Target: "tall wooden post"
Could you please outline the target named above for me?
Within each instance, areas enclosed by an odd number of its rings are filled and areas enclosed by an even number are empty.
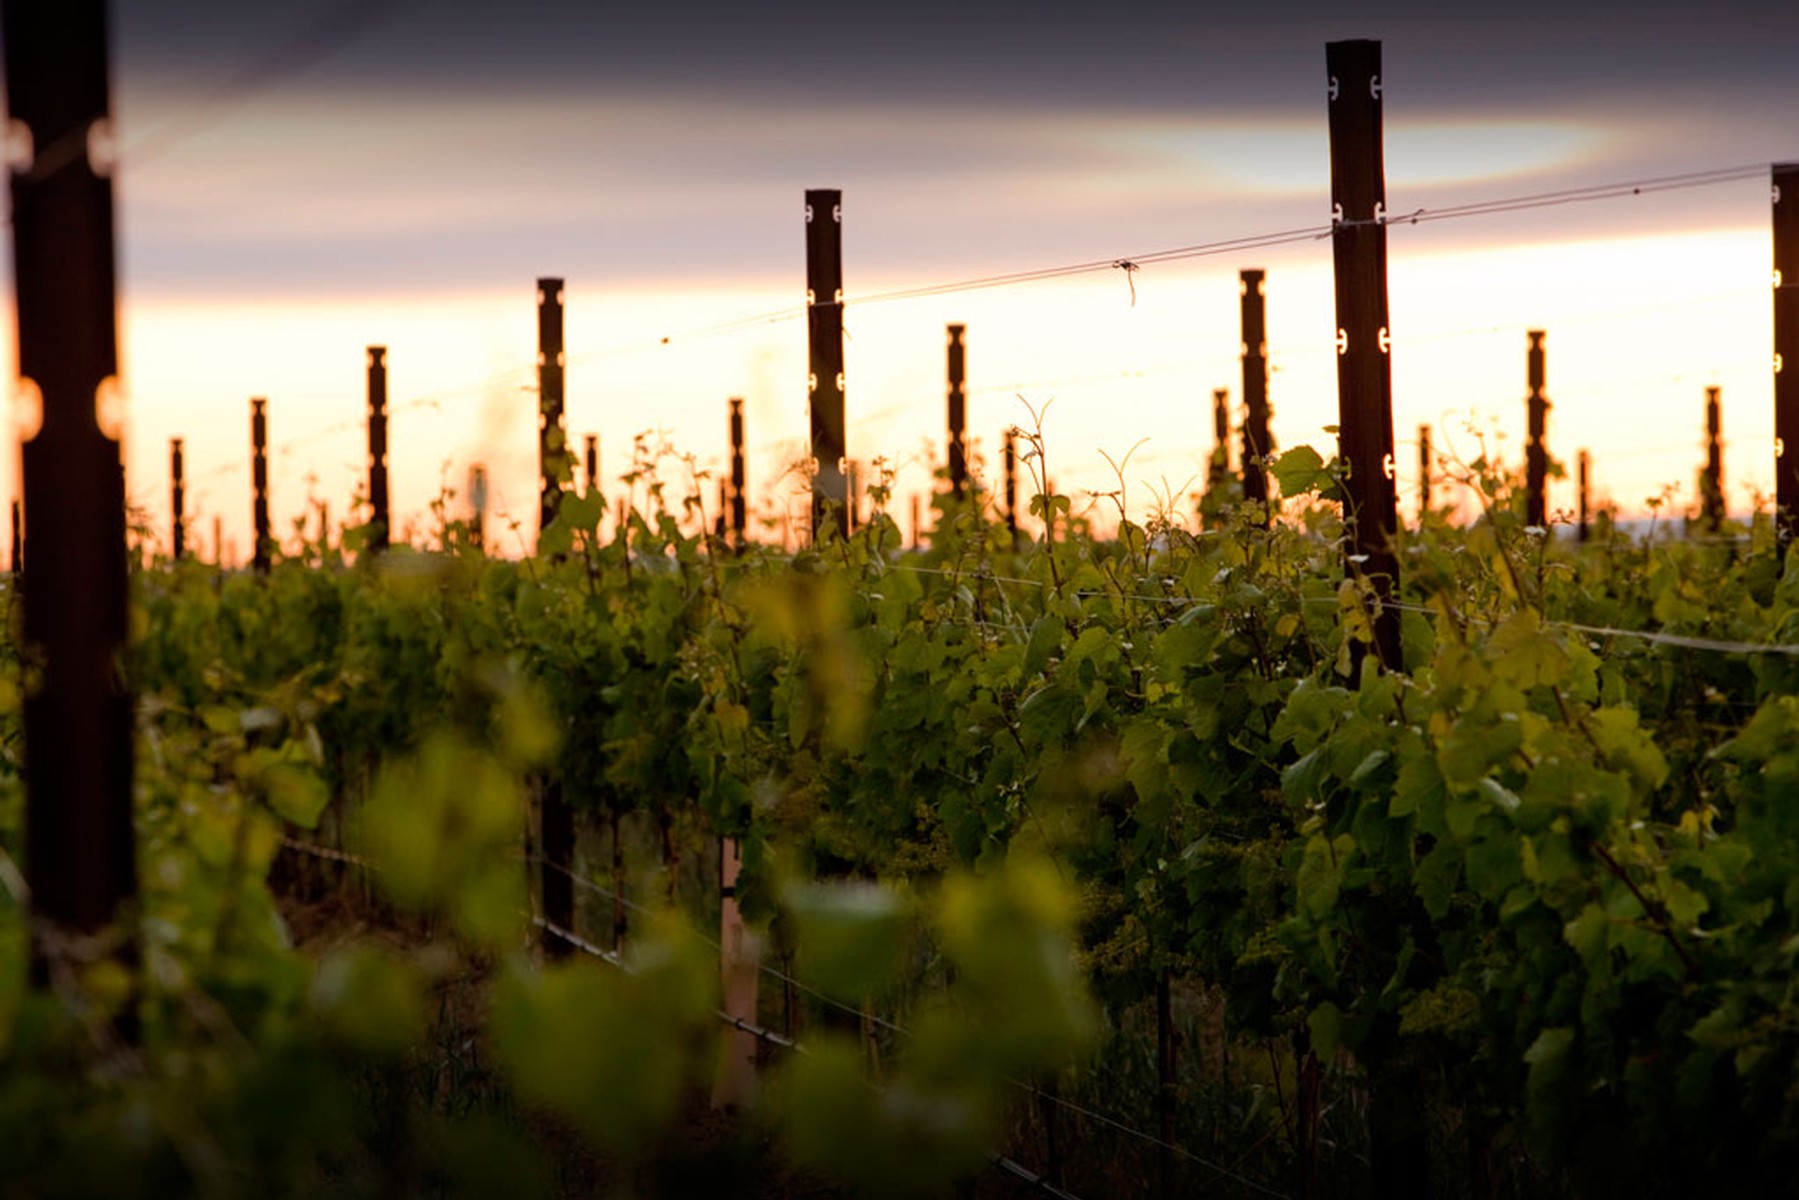
[[[267,437],[267,398],[252,398],[251,404],[252,478],[253,502],[253,544],[252,567],[258,573],[267,573],[270,568],[273,541],[271,533],[268,494]]]
[[[968,467],[967,461],[964,324],[949,324],[947,328],[948,341],[947,358],[947,424],[949,481],[952,495],[959,502],[966,498]]]
[[[1723,484],[1721,426],[1721,388],[1714,386],[1705,388],[1706,402],[1706,463],[1701,481],[1701,508],[1702,523],[1708,532],[1716,534],[1720,529],[1725,516]]]
[[[12,550],[11,565],[11,572],[16,581],[24,572],[24,553],[22,507],[21,501],[15,498],[11,503],[11,546]]]
[[[1546,368],[1545,331],[1530,329],[1527,333],[1527,388],[1526,505],[1526,525],[1543,528],[1547,523],[1546,492],[1547,462],[1546,439],[1546,418],[1549,405],[1545,392]]]
[[[721,905],[719,946],[723,1010],[731,1017],[748,1024],[755,1024],[762,951],[761,939],[743,920],[737,897],[737,884],[741,873],[742,849],[738,839],[721,839],[720,879]],[[739,1030],[726,1034],[712,1094],[713,1108],[743,1108],[754,1098],[757,1038]]]
[[[1431,511],[1432,493],[1433,457],[1431,440],[1432,432],[1430,424],[1420,424],[1419,429],[1419,489],[1420,493],[1419,516],[1421,527],[1425,517]]]
[[[844,462],[846,455],[845,390],[843,342],[842,217],[840,190],[812,189],[805,192],[810,442],[814,466],[811,513],[813,542],[818,542],[827,518],[834,520],[839,536],[847,536],[850,528]]]
[[[1017,459],[1015,443],[1018,436],[1017,427],[1009,427],[1004,431],[1003,444],[1004,492],[1007,529],[1015,544],[1018,530]]]
[[[1799,529],[1799,162],[1788,162],[1772,166],[1773,301],[1774,332],[1775,464],[1779,542],[1783,549]]]
[[[485,467],[479,463],[470,467],[469,492],[471,509],[470,516],[470,541],[477,551],[484,551],[485,531],[485,518],[487,506],[487,477]]]
[[[170,442],[171,463],[171,556],[173,561],[178,562],[184,558],[186,546],[185,529],[185,494],[183,438],[172,438]]]
[[[584,489],[587,496],[597,492],[599,469],[599,439],[597,434],[586,434],[584,446]]]
[[[744,401],[740,396],[729,399],[730,481],[730,529],[735,543],[740,549],[745,545],[747,528],[746,477],[744,450]]]
[[[1273,449],[1268,430],[1269,414],[1267,388],[1267,350],[1265,304],[1265,271],[1258,269],[1240,270],[1242,361],[1242,393],[1245,406],[1241,471],[1245,501],[1265,504],[1268,499],[1266,477],[1261,460]]]
[[[565,374],[563,323],[563,302],[564,280],[545,276],[537,280],[540,500],[539,534],[553,522],[559,510],[563,484],[568,481],[570,470],[567,452],[567,436],[563,425]]]
[[[1578,453],[1577,465],[1578,477],[1578,518],[1577,537],[1579,542],[1587,542],[1590,536],[1590,455],[1587,449],[1581,449]]]
[[[23,659],[38,664],[24,700],[26,867],[29,889],[32,980],[42,987],[57,963],[75,968],[90,948],[130,966],[136,962],[132,935],[80,946],[88,936],[103,938],[137,890],[132,810],[132,699],[118,665],[124,655],[127,603],[124,483],[119,444],[101,428],[96,413],[117,372],[115,265],[106,5],[100,0],[64,0],[58,3],[11,3],[1,9],[7,113],[28,135],[31,158],[11,164],[11,216],[16,343],[21,386],[41,401],[42,424],[22,449],[23,502],[32,541],[23,587]],[[123,1036],[135,1036],[133,1008],[117,1023]]]
[[[1391,606],[1399,576],[1393,540],[1397,530],[1388,309],[1380,43],[1369,39],[1328,43],[1329,123],[1339,398],[1339,451],[1347,471],[1345,515],[1351,538],[1350,572],[1369,578],[1380,606],[1373,615],[1374,651],[1385,666],[1401,668],[1398,610]]]
[[[367,395],[368,407],[369,497],[371,508],[371,536],[369,542],[371,550],[378,553],[390,546],[391,524],[389,505],[386,347],[370,345],[367,349]]]

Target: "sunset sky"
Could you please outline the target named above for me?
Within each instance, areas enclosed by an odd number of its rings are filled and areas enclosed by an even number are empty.
[[[248,397],[269,396],[275,514],[285,529],[312,491],[339,517],[363,474],[363,346],[389,346],[395,510],[402,525],[481,460],[528,542],[534,523],[534,278],[566,277],[570,434],[600,433],[607,477],[626,469],[632,436],[652,430],[708,469],[723,464],[726,397],[747,396],[751,481],[772,508],[806,430],[802,190],[843,189],[850,454],[897,464],[901,494],[927,485],[929,452],[942,453],[944,324],[967,323],[971,433],[982,451],[1045,403],[1051,474],[1063,492],[1115,489],[1109,465],[1143,439],[1124,475],[1135,516],[1163,489],[1180,497],[1204,470],[1213,387],[1239,388],[1236,270],[1267,268],[1275,441],[1329,448],[1336,412],[1329,240],[986,290],[858,304],[887,291],[1320,225],[1329,219],[1324,43],[1349,36],[1383,40],[1390,212],[1799,158],[1799,4],[1513,3],[1484,10],[1441,4],[1235,6],[1018,4],[639,6],[627,13],[572,3],[123,2],[115,8],[122,315],[130,495],[166,528],[168,438],[185,436],[197,540],[210,553],[212,513],[239,548],[248,542]],[[1525,329],[1548,330],[1551,454],[1593,450],[1597,489],[1631,512],[1670,484],[1687,503],[1699,461],[1704,386],[1724,387],[1727,495],[1737,511],[1772,482],[1768,184],[1764,172],[1705,187],[1392,229],[1390,280],[1402,507],[1415,497],[1415,428],[1432,423],[1440,449],[1474,456],[1478,430],[1514,460],[1522,453]],[[1572,507],[1572,484],[1561,483],[1550,507]]]

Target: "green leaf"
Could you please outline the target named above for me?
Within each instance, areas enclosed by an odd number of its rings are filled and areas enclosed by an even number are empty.
[[[1355,840],[1345,833],[1329,840],[1321,834],[1312,836],[1306,844],[1296,879],[1300,910],[1315,919],[1323,919],[1335,908],[1348,863],[1355,850]]]
[[[1281,496],[1289,498],[1317,489],[1321,484],[1329,482],[1329,475],[1318,452],[1305,445],[1298,445],[1276,456],[1268,468],[1280,484]]]

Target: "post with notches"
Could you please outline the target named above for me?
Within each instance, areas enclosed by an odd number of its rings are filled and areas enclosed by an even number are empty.
[[[40,989],[110,958],[136,977],[136,937],[125,925],[137,885],[132,806],[132,695],[118,664],[126,657],[127,561],[124,480],[119,444],[103,425],[102,404],[116,395],[117,353],[113,187],[107,18],[104,0],[63,0],[58,3],[12,3],[2,8],[6,110],[30,151],[10,164],[14,305],[20,391],[40,406],[41,423],[22,448],[23,506],[30,533],[30,570],[23,578],[22,658],[40,665],[24,701],[25,871],[29,888],[30,979]],[[127,1042],[137,1037],[135,999],[127,999],[110,1022]]]
[[[1783,550],[1799,528],[1799,161],[1773,165],[1772,171],[1773,297],[1776,504],[1779,543]]]
[[[170,442],[171,502],[171,557],[174,562],[180,562],[185,557],[186,549],[185,524],[185,490],[183,438],[172,438]]]
[[[949,482],[953,498],[959,503],[966,498],[968,473],[967,457],[964,324],[949,324],[947,328],[947,425]]]
[[[1431,426],[1422,423],[1419,427],[1419,520],[1421,528],[1431,508],[1433,463],[1432,459]]]
[[[389,504],[386,347],[370,345],[367,349],[367,420],[369,501],[371,508],[370,550],[377,554],[390,545],[391,525]]]
[[[1357,655],[1357,667],[1371,651],[1385,668],[1402,669],[1399,615],[1393,604],[1398,585],[1397,532],[1383,149],[1383,89],[1380,42],[1354,39],[1327,44],[1333,249],[1339,385],[1339,452],[1345,471],[1344,515],[1348,536],[1347,575],[1370,589],[1372,645]],[[1428,1118],[1422,1101],[1422,1079],[1400,1053],[1397,1017],[1378,1019],[1362,1050],[1370,1078],[1369,1132],[1372,1193],[1390,1200],[1425,1200],[1430,1194]],[[1316,1108],[1301,1104],[1313,1115],[1302,1135],[1301,1195],[1317,1195]],[[1399,946],[1376,943],[1367,948],[1375,955],[1397,955]],[[1303,1073],[1317,1071],[1317,1061],[1308,1048]]]
[[[564,280],[545,276],[537,280],[540,502],[539,537],[557,519],[563,488],[571,473],[564,423],[565,354],[563,320]],[[550,771],[539,780],[540,892],[544,922],[570,934],[574,933],[573,856],[575,836],[573,811],[564,799],[562,781]],[[550,958],[566,958],[574,949],[567,939],[546,928],[541,946]]]
[[[745,423],[743,410],[744,400],[740,396],[729,399],[728,427],[730,447],[729,525],[734,544],[741,550],[745,544],[747,534],[746,475],[744,448]]]
[[[1269,434],[1268,377],[1265,304],[1265,271],[1258,269],[1240,270],[1241,315],[1242,393],[1245,406],[1241,470],[1244,500],[1266,505],[1268,500],[1267,483],[1262,459],[1273,450]]]
[[[1373,593],[1373,651],[1384,666],[1401,669],[1399,613],[1393,606],[1399,576],[1394,541],[1397,529],[1387,272],[1380,43],[1369,39],[1328,43],[1329,125],[1339,397],[1339,452],[1346,473],[1344,515],[1349,535],[1348,574],[1368,581]]]
[[[847,537],[850,527],[844,460],[846,455],[845,386],[843,338],[842,219],[841,190],[811,189],[805,192],[810,444],[814,467],[811,502],[812,542],[818,544],[827,520],[833,522],[840,537]]]
[[[1581,449],[1578,453],[1577,463],[1578,483],[1578,515],[1577,540],[1584,543],[1590,539],[1590,455],[1587,449]]]
[[[1702,525],[1708,533],[1715,534],[1719,532],[1725,517],[1723,482],[1721,426],[1721,388],[1714,386],[1705,388],[1706,404],[1706,463],[1701,479]]]
[[[270,523],[268,491],[267,438],[267,398],[252,398],[251,403],[253,542],[252,567],[257,574],[266,574],[270,569],[273,544]]]
[[[1546,419],[1549,406],[1545,391],[1546,371],[1545,330],[1528,330],[1527,335],[1527,388],[1526,505],[1526,525],[1543,528],[1547,522],[1546,491],[1547,465],[1546,434]]]

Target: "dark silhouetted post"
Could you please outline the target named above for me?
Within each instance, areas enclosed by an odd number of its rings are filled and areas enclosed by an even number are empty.
[[[1216,388],[1213,392],[1213,420],[1215,441],[1208,472],[1208,487],[1215,488],[1223,486],[1229,474],[1229,425],[1228,388]]]
[[[170,443],[171,451],[171,558],[177,563],[185,557],[185,493],[183,439],[173,437]]]
[[[1420,525],[1431,509],[1433,464],[1432,460],[1431,427],[1427,424],[1420,424],[1419,429],[1419,486],[1420,494],[1419,511]]]
[[[24,552],[22,510],[22,504],[17,498],[11,501],[11,526],[12,542],[11,572],[15,579],[22,576],[24,568]]]
[[[850,526],[844,464],[846,453],[845,390],[843,343],[842,219],[840,190],[814,189],[805,192],[810,439],[814,467],[811,511],[812,540],[816,543],[832,507],[839,535],[847,536]]]
[[[847,464],[846,499],[846,525],[848,531],[853,532],[862,526],[860,507],[861,487],[859,463],[851,459]]]
[[[959,502],[966,498],[968,467],[967,459],[964,324],[949,324],[947,328],[948,341],[947,358],[947,420],[949,481],[953,497]]]
[[[267,436],[266,398],[252,398],[251,403],[252,479],[253,499],[253,546],[252,567],[258,573],[267,573],[270,568],[272,549],[268,495]]]
[[[735,397],[729,400],[730,478],[730,528],[736,545],[741,548],[745,545],[747,533],[746,478],[744,450],[744,430],[743,398]]]
[[[1384,666],[1401,668],[1398,612],[1392,605],[1399,571],[1393,544],[1397,523],[1394,479],[1390,341],[1388,317],[1384,172],[1379,41],[1355,40],[1327,44],[1334,273],[1338,358],[1340,454],[1347,469],[1345,517],[1351,531],[1351,571],[1369,578],[1380,606],[1373,615],[1374,649]]]
[[[95,409],[117,374],[115,267],[106,9],[101,0],[66,0],[60,3],[13,3],[2,9],[7,114],[27,133],[32,156],[11,166],[11,214],[16,345],[21,384],[41,402],[41,425],[22,449],[23,502],[30,529],[30,571],[23,577],[23,660],[37,664],[24,701],[26,873],[30,887],[31,980],[42,987],[57,961],[75,970],[94,951],[134,965],[134,937],[82,946],[70,939],[103,938],[137,890],[132,810],[132,700],[122,673],[127,607],[124,483],[119,446],[100,426]],[[117,1027],[126,1038],[135,1037],[134,1005],[127,1005]]]
[[[1773,165],[1772,174],[1774,369],[1777,528],[1782,549],[1799,529],[1799,161]]]
[[[540,422],[540,534],[554,522],[559,510],[563,486],[570,474],[566,432],[563,425],[565,366],[563,327],[563,279],[539,278],[537,282],[538,322],[538,374]],[[540,892],[544,917],[548,923],[573,933],[574,917],[572,868],[575,836],[573,810],[564,800],[561,779],[549,774],[540,781],[540,845],[544,861],[540,870]],[[546,930],[542,945],[548,957],[562,958],[573,952],[570,943]]]
[[[1701,480],[1701,509],[1702,523],[1708,532],[1717,533],[1721,528],[1725,515],[1723,488],[1721,425],[1721,388],[1714,386],[1706,387],[1706,463]]]
[[[586,434],[585,438],[584,453],[584,473],[585,493],[590,496],[597,491],[599,468],[599,439],[597,434]]]
[[[1546,491],[1547,465],[1546,436],[1546,418],[1549,405],[1545,392],[1546,370],[1545,331],[1531,329],[1527,334],[1527,378],[1526,519],[1527,526],[1542,527],[1547,524]]]
[[[1003,437],[1003,461],[1006,519],[1007,528],[1015,543],[1018,530],[1018,512],[1016,448],[1015,444],[1018,433],[1017,427],[1007,427]]]
[[[369,496],[371,508],[371,533],[369,545],[373,552],[383,551],[390,545],[391,527],[389,504],[386,347],[370,345],[367,349],[367,377],[369,477]]]
[[[1353,40],[1327,44],[1333,252],[1339,397],[1339,450],[1347,471],[1344,513],[1350,540],[1347,570],[1370,580],[1378,607],[1372,615],[1373,651],[1385,667],[1402,670],[1399,615],[1393,603],[1399,579],[1394,541],[1397,529],[1386,247],[1381,50],[1378,40]],[[1388,1200],[1424,1200],[1429,1194],[1429,1144],[1420,1077],[1390,1056],[1398,1041],[1397,1019],[1382,1018],[1363,1049],[1370,1079],[1370,1134],[1371,1192]],[[1307,1167],[1302,1192],[1316,1193]],[[1397,944],[1380,950],[1397,953]]]
[[[566,432],[563,426],[565,367],[563,328],[563,280],[559,278],[538,278],[537,283],[540,497],[539,534],[553,522],[559,510],[563,484],[569,476]]]
[[[470,516],[470,541],[476,550],[484,552],[485,530],[485,518],[487,506],[487,477],[485,467],[479,463],[470,467],[469,494],[471,507]]]
[[[1578,516],[1577,537],[1580,542],[1588,541],[1590,536],[1590,454],[1586,449],[1581,449],[1578,453],[1577,465],[1578,479]]]
[[[1261,461],[1272,449],[1268,428],[1269,414],[1267,391],[1267,351],[1265,305],[1265,272],[1260,269],[1240,270],[1242,357],[1242,391],[1245,408],[1241,472],[1245,500],[1265,504],[1268,499],[1266,477]]]

